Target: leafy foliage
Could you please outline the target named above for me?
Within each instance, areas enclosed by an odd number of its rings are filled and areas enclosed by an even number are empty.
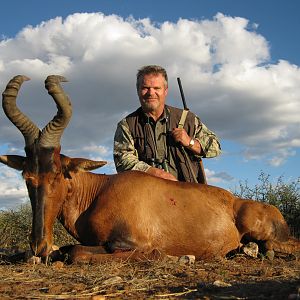
[[[32,213],[30,203],[19,206],[16,210],[0,211],[0,248],[15,248],[24,249],[24,250],[29,248],[29,242],[30,238],[31,228]],[[66,231],[60,223],[56,220],[54,227],[54,244],[60,246],[69,244],[73,244],[76,242]]]
[[[30,205],[22,205],[15,210],[3,211],[0,214],[0,247],[5,248],[9,247],[11,248],[15,247],[19,248],[24,249],[28,248],[29,242],[29,238],[31,227],[31,209]]]
[[[291,229],[292,234],[298,237],[300,236],[300,176],[298,179],[288,182],[284,182],[283,176],[279,177],[276,183],[271,183],[270,176],[261,171],[258,180],[260,182],[253,187],[249,186],[247,181],[243,182],[240,182],[239,189],[233,192],[235,195],[239,197],[248,199],[252,199],[267,203],[276,206],[280,210]]]

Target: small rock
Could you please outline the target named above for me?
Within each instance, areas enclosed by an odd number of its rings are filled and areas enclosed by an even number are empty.
[[[178,264],[185,265],[191,265],[195,263],[195,256],[193,255],[183,255],[185,256],[181,256],[178,261],[180,263]]]
[[[104,285],[111,285],[119,283],[123,281],[123,279],[122,278],[118,276],[113,276],[115,277],[112,277],[108,279],[103,282]]]
[[[257,258],[258,252],[259,249],[257,244],[253,242],[250,242],[242,248],[243,252],[247,255],[251,257]]]
[[[214,286],[221,287],[228,287],[233,286],[231,284],[223,282],[224,281],[216,280],[213,284]]]

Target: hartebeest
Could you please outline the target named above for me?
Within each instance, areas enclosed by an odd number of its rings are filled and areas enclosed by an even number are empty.
[[[71,103],[59,83],[67,80],[60,76],[49,75],[45,82],[45,86],[57,105],[58,111],[55,117],[40,131],[36,125],[17,108],[16,100],[20,87],[27,77],[19,75],[10,80],[3,94],[3,109],[10,121],[20,130],[24,137],[26,157],[13,155],[0,155],[0,161],[8,166],[21,171],[27,187],[33,213],[31,241],[31,248],[36,256],[48,256],[53,242],[53,226],[55,218],[59,219],[68,232],[85,247],[73,248],[73,259],[98,260],[120,257],[138,256],[149,253],[156,249],[166,254],[175,255],[193,254],[198,258],[208,258],[225,255],[230,251],[238,248],[242,239],[250,241],[262,241],[267,251],[275,250],[290,253],[300,250],[300,242],[289,236],[289,229],[279,210],[273,206],[249,200],[240,199],[224,189],[212,186],[170,181],[162,179],[137,171],[130,171],[114,175],[94,174],[88,171],[101,167],[106,162],[77,158],[71,158],[60,154],[60,139],[72,115]]]

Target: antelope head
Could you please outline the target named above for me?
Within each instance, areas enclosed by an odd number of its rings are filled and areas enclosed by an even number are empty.
[[[53,241],[53,225],[60,208],[60,195],[57,193],[64,193],[66,188],[62,183],[63,170],[62,166],[63,160],[60,154],[60,140],[64,130],[70,121],[72,114],[71,102],[59,83],[67,81],[64,77],[55,75],[48,76],[45,82],[45,86],[49,93],[53,98],[56,104],[58,110],[56,116],[41,130],[24,114],[20,111],[16,104],[17,95],[23,82],[29,80],[27,76],[19,75],[11,79],[4,90],[2,104],[4,112],[10,121],[17,127],[24,137],[25,141],[25,150],[26,156],[10,155],[4,155],[0,156],[0,161],[8,166],[21,171],[26,184],[32,208],[32,220],[31,247],[35,255],[42,256],[46,256],[50,252]]]
[[[38,256],[46,256],[51,252],[53,241],[53,224],[60,211],[67,194],[68,185],[65,181],[71,179],[70,172],[89,171],[103,166],[107,162],[101,161],[97,161],[81,158],[71,158],[60,154],[60,141],[64,130],[67,126],[72,116],[72,109],[70,99],[59,84],[66,81],[65,77],[54,75],[49,75],[45,81],[45,86],[49,93],[55,101],[57,108],[57,113],[51,121],[41,130],[24,114],[19,110],[16,104],[17,95],[23,82],[29,80],[27,76],[19,75],[11,79],[4,90],[2,104],[4,112],[10,121],[17,127],[24,137],[25,141],[25,150],[26,156],[12,155],[4,155],[0,156],[0,161],[8,166],[21,171],[26,184],[32,208],[32,218],[31,247],[34,254]]]

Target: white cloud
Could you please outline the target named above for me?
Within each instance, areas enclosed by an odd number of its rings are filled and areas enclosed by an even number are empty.
[[[296,151],[291,151],[284,149],[278,151],[277,155],[275,155],[269,159],[270,166],[271,165],[277,167],[283,164],[287,159],[289,157],[296,155]]]
[[[214,185],[218,185],[223,182],[230,182],[234,180],[234,179],[232,176],[225,172],[216,172],[212,170],[208,169],[205,168],[205,173],[207,177],[207,183],[210,184]]]
[[[0,165],[0,210],[15,207],[16,204],[21,204],[28,200],[28,196],[26,187],[21,175],[20,176],[20,172],[17,172],[2,165]]]
[[[2,89],[12,76],[22,73],[32,78],[21,89],[18,101],[20,108],[39,126],[44,127],[56,112],[55,106],[43,86],[43,82],[48,74],[62,74],[71,82],[63,85],[73,101],[73,117],[69,126],[65,131],[62,142],[63,152],[78,149],[76,156],[88,155],[112,162],[112,141],[117,121],[127,113],[133,111],[138,105],[135,89],[135,72],[140,66],[148,64],[161,64],[168,70],[170,81],[169,104],[182,106],[175,78],[181,76],[189,107],[200,116],[203,122],[223,139],[230,140],[243,146],[245,159],[259,159],[268,157],[271,165],[282,165],[289,155],[300,144],[299,132],[300,126],[300,68],[284,60],[271,64],[269,46],[267,40],[256,32],[257,24],[250,24],[247,19],[217,14],[214,19],[201,21],[181,19],[177,23],[165,22],[161,24],[153,24],[150,19],[136,20],[132,18],[124,19],[115,15],[106,16],[100,13],[79,13],[68,16],[65,20],[59,17],[44,22],[35,27],[25,27],[14,38],[2,40],[0,44],[0,80]],[[8,143],[9,147],[22,149],[24,142],[20,134],[0,111],[0,144]],[[83,150],[86,144],[95,148]]]
[[[88,158],[94,160],[105,160],[109,159],[110,153],[111,155],[110,150],[108,147],[94,144],[95,143],[91,143],[87,145],[82,147],[74,149],[68,149],[64,151],[65,155],[67,155],[71,157],[74,157],[80,155],[86,158]]]

